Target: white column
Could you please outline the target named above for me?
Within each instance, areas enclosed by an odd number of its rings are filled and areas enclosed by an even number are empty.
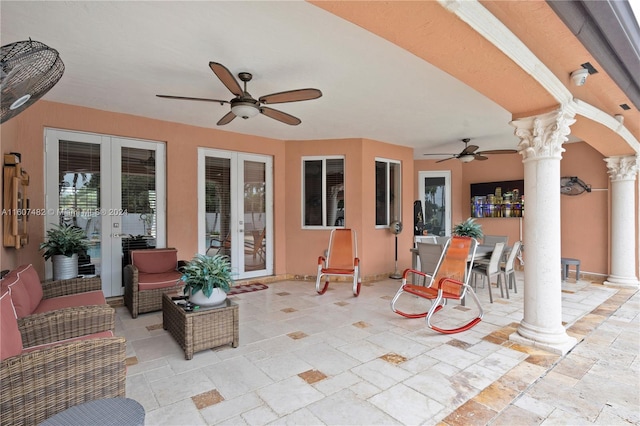
[[[524,241],[526,266],[524,272],[524,317],[515,333],[510,336],[510,340],[540,347],[556,353],[565,354],[577,343],[576,339],[569,336],[562,324],[562,299],[560,266],[561,262],[560,189],[560,162],[563,150],[562,146],[570,132],[569,126],[575,122],[574,113],[566,108],[540,115],[514,120],[511,124],[516,128],[515,133],[520,139],[519,152],[523,157],[524,169],[524,195],[526,200],[524,219]]]
[[[635,184],[638,167],[636,156],[620,156],[616,157],[605,158],[611,181],[611,263],[610,274],[604,284],[611,285],[637,287],[639,283],[636,274],[636,248],[637,229],[635,224],[636,214]]]

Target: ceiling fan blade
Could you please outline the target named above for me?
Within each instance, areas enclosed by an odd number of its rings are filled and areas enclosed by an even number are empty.
[[[233,94],[237,96],[243,96],[243,91],[241,87],[233,75],[224,65],[214,62],[209,62],[209,65],[212,70],[220,80],[228,89]]]
[[[463,156],[461,155],[473,154],[479,147],[475,145],[469,145],[465,147],[465,148],[459,155]]]
[[[291,102],[304,101],[309,100],[316,99],[322,96],[322,92],[320,90],[311,88],[301,89],[282,92],[275,93],[263,96],[259,98],[259,102],[266,104],[284,103]]]
[[[479,160],[481,161],[488,160],[488,157],[484,156],[479,153],[475,153],[477,154],[474,154],[474,160]]]
[[[200,101],[209,102],[216,102],[222,104],[231,102],[224,100],[205,98],[185,97],[183,96],[161,95],[156,95],[157,97],[169,99],[188,100]]]
[[[455,156],[459,154],[449,153],[426,153],[422,155],[437,155],[441,156],[444,155]]]
[[[457,158],[455,157],[448,157],[450,158],[442,159],[435,162],[438,163],[450,160],[454,158]]]
[[[301,120],[289,114],[271,108],[265,107],[261,107],[260,110],[261,113],[269,117],[282,122],[286,124],[293,125],[299,125],[301,122]]]
[[[498,150],[488,150],[475,153],[478,154],[483,155],[490,154],[509,154],[516,153],[519,151],[512,149],[502,149]]]
[[[230,111],[220,119],[217,123],[218,126],[226,125],[227,124],[233,120],[236,116],[233,112]]]

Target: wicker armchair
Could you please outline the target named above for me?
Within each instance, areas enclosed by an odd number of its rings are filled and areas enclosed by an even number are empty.
[[[47,418],[72,406],[96,399],[125,396],[126,367],[125,362],[125,338],[113,336],[112,330],[64,341],[59,341],[65,337],[52,334],[43,339],[43,345],[31,347],[22,344],[14,307],[7,292],[1,296],[0,316],[1,337],[0,354],[0,425],[32,425],[39,424]]]
[[[180,280],[181,274],[177,269],[185,263],[177,260],[177,250],[172,248],[136,250],[131,252],[131,264],[124,266],[124,302],[131,314],[132,318],[137,318],[139,313],[143,313],[157,311],[162,309],[162,294],[180,292],[185,284]]]

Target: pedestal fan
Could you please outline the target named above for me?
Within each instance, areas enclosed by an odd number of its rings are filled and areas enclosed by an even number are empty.
[[[401,279],[402,275],[398,269],[398,262],[397,264],[398,256],[398,234],[402,233],[403,224],[399,221],[395,220],[391,222],[391,223],[389,228],[390,232],[394,234],[395,238],[395,269],[394,273],[389,277],[395,279]]]

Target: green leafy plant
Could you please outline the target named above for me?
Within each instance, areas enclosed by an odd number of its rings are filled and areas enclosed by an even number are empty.
[[[200,254],[196,254],[194,258],[181,268],[182,274],[181,279],[185,284],[184,291],[186,295],[190,289],[192,294],[201,290],[206,297],[210,297],[214,288],[219,288],[227,294],[234,282],[233,279],[231,265],[228,256],[220,255],[208,256]]]
[[[60,226],[55,225],[47,231],[47,240],[39,245],[39,250],[44,250],[43,256],[46,260],[55,255],[63,255],[68,257],[85,252],[88,248],[88,240],[84,231],[80,228],[70,225],[65,224]]]
[[[477,239],[481,239],[483,236],[482,228],[480,224],[475,221],[475,219],[470,217],[464,221],[454,226],[452,233],[457,236],[466,236],[471,237]]]

